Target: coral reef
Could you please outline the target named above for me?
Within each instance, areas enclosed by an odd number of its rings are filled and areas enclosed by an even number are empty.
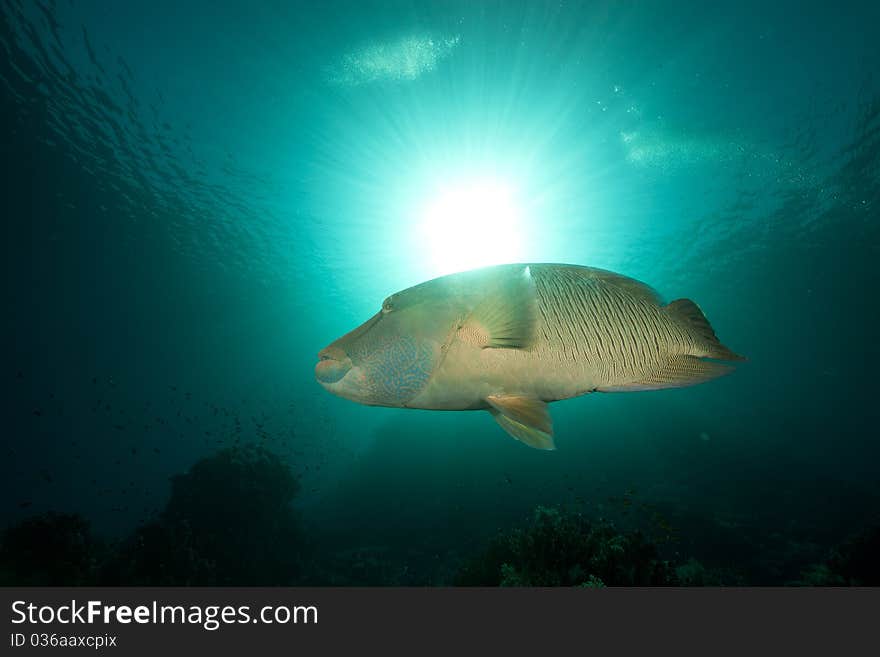
[[[839,573],[846,584],[853,586],[880,586],[880,562],[877,557],[880,553],[880,525],[867,529],[843,543],[834,550],[829,565],[832,571]]]
[[[732,586],[743,586],[747,584],[742,574],[728,568],[710,567],[695,558],[691,558],[675,567],[675,572],[678,586],[689,587]]]
[[[75,514],[47,513],[23,520],[0,533],[0,585],[258,585],[419,586],[443,584],[490,586],[564,586],[592,588],[611,586],[719,586],[784,583],[809,586],[880,586],[880,525],[869,528],[829,549],[804,538],[794,539],[785,533],[760,533],[731,518],[701,525],[691,521],[689,535],[697,535],[709,549],[688,552],[701,560],[680,555],[681,546],[668,544],[663,547],[639,531],[624,530],[607,519],[593,519],[567,508],[539,506],[521,527],[499,532],[484,548],[470,558],[439,549],[433,541],[375,542],[366,541],[362,525],[347,534],[311,532],[309,540],[292,505],[300,486],[291,468],[277,455],[258,445],[227,448],[195,463],[187,472],[172,477],[170,497],[163,511],[120,542],[108,543],[94,539],[87,519]],[[732,548],[742,548],[740,561],[728,556]]]
[[[105,583],[133,585],[285,585],[297,583],[302,567],[304,536],[291,503],[299,489],[298,480],[278,456],[260,447],[248,446],[225,449],[195,464],[187,473],[173,477],[170,501],[158,519],[142,527],[121,545],[115,558],[107,564],[102,577]]]
[[[869,528],[851,537],[832,549],[826,563],[814,564],[802,572],[799,580],[793,583],[798,585],[813,586],[880,586],[880,562],[877,557],[880,552],[880,524]]]
[[[102,546],[92,538],[88,521],[79,515],[50,512],[23,520],[3,531],[0,541],[0,585],[49,586],[79,586],[93,583],[96,567],[102,553]]]
[[[460,585],[501,586],[583,586],[587,587],[649,585],[674,585],[677,577],[671,564],[659,558],[656,547],[637,532],[620,532],[610,523],[602,521],[593,522],[580,514],[557,508],[538,506],[527,526],[503,533],[493,539],[484,553],[466,563],[459,572],[456,583]]]

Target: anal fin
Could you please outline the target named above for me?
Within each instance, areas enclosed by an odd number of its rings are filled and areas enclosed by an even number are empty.
[[[501,427],[513,437],[536,449],[553,450],[555,446],[553,435],[552,421],[546,403],[536,398],[524,395],[491,395],[486,399],[491,406],[490,412]]]

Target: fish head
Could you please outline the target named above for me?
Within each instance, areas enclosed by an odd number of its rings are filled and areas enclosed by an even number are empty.
[[[435,289],[429,289],[423,284],[391,296],[384,301],[381,310],[360,326],[336,340],[318,353],[319,359],[315,369],[316,380],[328,391],[341,397],[367,405],[401,407],[418,395],[427,384],[440,359],[442,347],[456,326],[457,310],[452,303]]]

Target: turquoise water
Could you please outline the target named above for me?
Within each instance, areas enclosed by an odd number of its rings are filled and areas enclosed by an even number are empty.
[[[269,573],[185,580],[240,583],[445,584],[495,535],[526,523],[537,505],[609,520],[621,531],[642,530],[671,563],[698,561],[736,583],[777,584],[795,581],[849,537],[877,525],[880,500],[875,391],[880,130],[880,51],[870,27],[880,20],[877,3],[741,3],[722,8],[700,3],[435,2],[187,3],[32,2],[7,0],[0,15],[5,169],[4,437],[0,467],[0,524],[12,526],[49,512],[77,514],[103,551],[168,518],[170,479],[225,449],[259,444],[299,480],[292,502],[269,486],[275,516],[293,511],[297,530],[279,550],[297,556],[297,577]],[[557,451],[540,453],[510,439],[485,412],[443,413],[360,406],[327,394],[313,379],[318,350],[371,316],[390,293],[453,270],[503,262],[565,262],[605,268],[646,281],[668,299],[690,297],[700,304],[723,342],[749,359],[730,376],[698,387],[637,394],[593,395],[553,404]],[[202,499],[228,528],[249,527],[235,498],[241,471],[232,469]],[[28,579],[24,566],[6,564],[12,582]]]

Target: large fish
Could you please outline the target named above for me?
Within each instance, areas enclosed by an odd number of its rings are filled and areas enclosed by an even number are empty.
[[[600,269],[562,264],[512,264],[491,267],[439,277],[389,296],[371,319],[321,350],[315,371],[318,381],[331,393],[367,405],[443,410],[487,410],[511,436],[535,448],[554,449],[553,427],[546,403],[594,392],[640,391],[695,385],[728,373],[733,367],[716,361],[744,360],[720,343],[706,317],[694,302],[683,298],[664,305],[655,290],[634,279]]]

